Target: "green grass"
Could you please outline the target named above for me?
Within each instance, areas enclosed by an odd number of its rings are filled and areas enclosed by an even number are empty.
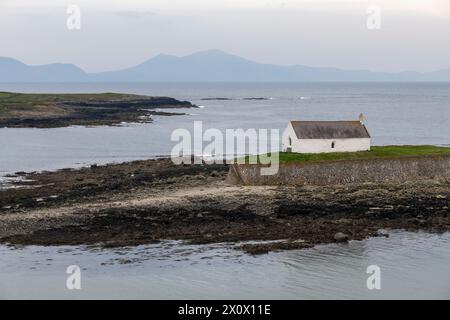
[[[444,147],[439,147],[427,145],[403,145],[401,146],[373,146],[370,151],[351,152],[329,153],[310,154],[296,153],[290,153],[282,152],[278,153],[280,163],[293,163],[297,162],[320,161],[352,160],[363,159],[391,158],[438,155],[450,155],[450,148]],[[256,163],[256,157],[260,158],[258,156],[245,157],[246,163]],[[276,154],[270,155],[274,160],[276,158]]]
[[[108,93],[84,94],[28,94],[20,93],[0,92],[0,104],[33,104],[50,103],[72,101],[100,100],[108,100],[129,99],[139,97],[139,96],[130,94]]]
[[[7,92],[0,92],[0,115],[6,116],[7,111],[35,110],[35,106],[52,105],[64,102],[68,102],[106,100],[126,100],[138,98],[143,96],[134,95],[130,94],[110,93],[80,94],[30,94]]]

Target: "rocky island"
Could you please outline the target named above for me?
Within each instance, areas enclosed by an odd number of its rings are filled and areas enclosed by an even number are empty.
[[[190,243],[207,243],[230,242],[235,244],[236,248],[255,254],[280,249],[306,248],[322,243],[345,242],[349,240],[360,240],[370,236],[388,236],[382,229],[423,230],[433,232],[450,231],[450,177],[445,175],[433,178],[382,182],[361,182],[327,185],[252,185],[230,184],[225,181],[231,166],[223,164],[174,165],[170,158],[157,159],[75,169],[68,169],[52,172],[30,173],[19,172],[9,178],[20,179],[13,183],[13,188],[0,190],[0,242],[15,245],[69,245],[130,246],[157,242],[166,239],[184,240]],[[442,154],[450,154],[450,148],[417,147],[402,157],[410,157],[412,151]],[[254,240],[267,241],[258,243],[246,242]]]
[[[182,115],[183,113],[160,111],[158,109],[192,108],[196,106],[187,101],[182,101],[168,97],[154,97],[130,94],[110,93],[88,94],[30,94],[6,92],[0,92],[0,128],[54,128],[75,125],[93,126],[108,125],[116,125],[126,122],[136,122],[143,123],[152,121],[151,115]]]

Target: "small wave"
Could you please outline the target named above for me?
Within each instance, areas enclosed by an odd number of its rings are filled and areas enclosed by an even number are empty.
[[[221,97],[213,97],[209,98],[202,98],[201,100],[205,101],[209,101],[214,100],[223,101],[232,100],[231,98]]]
[[[311,98],[306,96],[302,96],[298,99],[303,100],[308,100]]]
[[[246,97],[248,98],[243,98],[243,100],[270,100],[270,98],[262,97]]]
[[[14,185],[15,183],[22,182],[30,182],[34,180],[27,179],[23,176],[18,176],[13,174],[9,174],[4,176],[0,176],[0,190],[13,189],[19,188],[22,186],[18,186]]]
[[[223,101],[240,100],[272,100],[275,98],[271,97],[251,97],[237,98],[219,97],[212,97],[208,98],[203,98],[199,100],[206,101]]]

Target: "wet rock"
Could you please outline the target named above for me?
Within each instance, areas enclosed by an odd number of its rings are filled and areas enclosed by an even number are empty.
[[[384,237],[388,238],[389,236],[389,234],[384,230],[378,230],[376,234],[376,236],[380,237]]]
[[[170,177],[172,178],[169,178],[164,182],[169,183],[175,183],[179,180],[175,177]]]
[[[312,246],[311,244],[301,240],[302,241],[285,241],[277,242],[279,241],[265,243],[249,244],[240,245],[240,249],[247,253],[254,255],[266,254],[272,251],[287,250],[300,249],[311,248]]]
[[[427,225],[427,220],[423,219],[419,219],[418,222],[418,223],[420,226],[424,226]]]
[[[412,218],[412,223],[416,225],[421,227],[426,226],[428,222],[426,221],[428,220],[415,218],[413,220]]]
[[[334,235],[334,240],[337,242],[346,242],[350,239],[349,235],[346,234],[341,232],[339,232]]]
[[[212,171],[210,175],[213,177],[219,177],[220,175],[220,173],[214,170],[215,171]]]

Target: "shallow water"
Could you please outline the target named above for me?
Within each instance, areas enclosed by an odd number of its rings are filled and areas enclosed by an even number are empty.
[[[190,114],[186,116],[154,117],[155,122],[151,124],[132,124],[122,127],[98,127],[92,128],[76,127],[52,129],[0,129],[0,175],[10,172],[54,169],[146,158],[159,155],[168,155],[176,143],[169,140],[173,130],[179,128],[193,129],[193,121],[202,119],[205,128],[232,129],[262,128],[283,130],[289,120],[322,120],[357,119],[360,112],[365,114],[374,145],[400,144],[419,144],[450,145],[450,83],[429,84],[386,84],[380,83],[366,84],[338,83],[300,84],[167,84],[123,83],[113,84],[4,84],[0,85],[0,91],[41,92],[118,92],[168,96],[190,101],[205,108],[180,110]],[[227,101],[202,100],[211,97],[226,97],[232,99]],[[267,100],[244,100],[247,98],[263,98]]]
[[[393,298],[425,298],[450,299],[450,233],[441,235],[392,231],[390,239],[378,238],[342,245],[318,246],[312,249],[280,252],[259,256],[247,256],[230,245],[188,246],[175,242],[117,250],[101,250],[79,247],[29,247],[16,250],[0,245],[0,298],[56,298],[77,299],[88,298],[183,299],[196,298],[269,299],[360,298],[364,299]],[[289,120],[325,120],[356,119],[361,112],[365,114],[374,145],[401,144],[417,144],[450,145],[450,83],[429,84],[196,84],[8,84],[2,83],[0,91],[39,92],[121,92],[154,95],[164,95],[190,101],[205,108],[183,110],[190,115],[171,117],[156,117],[153,124],[130,124],[123,127],[100,127],[92,128],[76,127],[52,129],[0,129],[0,178],[3,174],[19,171],[47,170],[139,159],[169,154],[174,143],[170,141],[170,133],[177,128],[193,129],[193,120],[203,120],[205,128],[273,128],[283,130]],[[82,289],[77,291],[66,290],[66,267],[74,264],[82,267]],[[368,290],[366,286],[366,267],[377,264],[382,271],[381,290]],[[213,97],[226,97],[232,99],[227,101],[201,100]],[[266,100],[244,100],[254,97]]]
[[[395,299],[450,299],[450,233],[440,234],[416,233],[391,230],[389,238],[374,238],[363,241],[353,241],[348,244],[321,245],[311,249],[276,252],[258,256],[247,255],[226,244],[196,246],[184,245],[179,242],[165,242],[161,244],[121,249],[97,249],[81,247],[30,247],[16,249],[0,246],[0,298],[29,298],[34,299],[49,298],[72,299],[94,298],[129,299]],[[70,265],[78,265],[81,269],[81,290],[66,290],[66,268]],[[381,290],[367,290],[366,282],[368,275],[365,271],[369,265],[378,265],[381,270]]]

